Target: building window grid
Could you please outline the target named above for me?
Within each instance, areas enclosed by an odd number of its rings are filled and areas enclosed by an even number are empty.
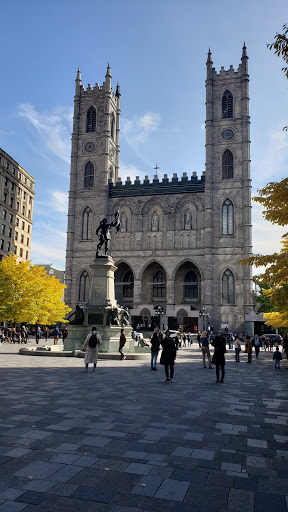
[[[198,297],[198,279],[196,273],[192,270],[191,270],[185,275],[184,284],[184,299],[197,299]]]
[[[152,292],[152,297],[155,298],[165,298],[166,294],[166,278],[164,274],[161,270],[158,270],[154,275],[153,279]]]
[[[130,271],[130,270],[126,272],[123,278],[123,298],[132,298],[134,293],[134,277],[132,271]]]

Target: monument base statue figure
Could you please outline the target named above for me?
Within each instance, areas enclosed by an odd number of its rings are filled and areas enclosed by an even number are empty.
[[[108,223],[106,218],[103,218],[100,223],[97,229],[96,230],[96,234],[99,238],[99,241],[97,245],[96,252],[96,258],[99,257],[99,252],[103,245],[104,245],[104,255],[107,257],[110,244],[111,237],[110,234],[110,228],[115,226],[117,234],[119,232],[121,225],[120,227],[119,209],[115,214],[115,219],[112,223]]]
[[[83,325],[84,319],[84,313],[82,309],[81,309],[79,305],[76,305],[76,310],[69,315],[68,319],[70,323],[70,324],[79,325]],[[70,320],[71,317],[75,317],[74,319]]]

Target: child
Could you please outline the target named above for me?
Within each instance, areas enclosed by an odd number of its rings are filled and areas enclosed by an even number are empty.
[[[275,369],[276,369],[278,365],[279,370],[280,368],[280,360],[282,360],[282,355],[279,351],[279,345],[278,347],[277,345],[276,350],[273,354],[273,360],[275,360]]]

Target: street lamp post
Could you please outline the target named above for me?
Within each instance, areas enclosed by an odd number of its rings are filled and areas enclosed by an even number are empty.
[[[209,317],[209,315],[204,305],[200,310],[199,313],[199,318],[203,319],[202,320],[202,332],[205,329],[206,323],[205,319]]]
[[[165,311],[163,307],[159,305],[154,307],[154,316],[160,317],[159,318],[159,325],[160,323],[159,327],[161,330],[161,316],[164,316],[166,312]]]

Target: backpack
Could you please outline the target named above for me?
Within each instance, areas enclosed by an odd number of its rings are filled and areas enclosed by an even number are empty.
[[[88,343],[90,348],[96,348],[96,347],[98,343],[98,339],[97,334],[92,334],[90,338]]]

